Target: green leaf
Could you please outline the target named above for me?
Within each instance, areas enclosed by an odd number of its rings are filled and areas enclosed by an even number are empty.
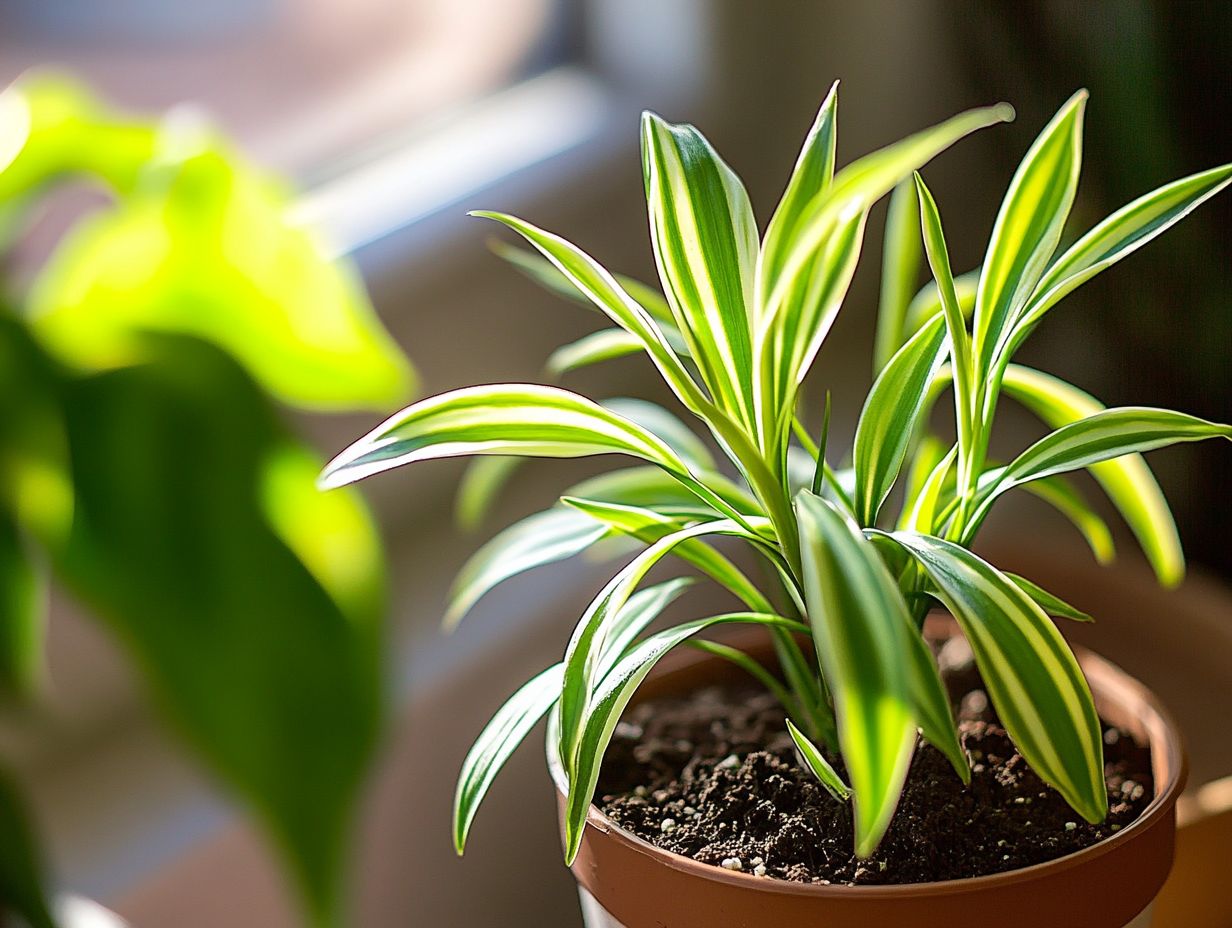
[[[572,557],[589,548],[611,533],[606,527],[571,509],[557,507],[528,516],[502,531],[476,551],[462,567],[451,589],[448,608],[443,621],[446,628],[453,628],[486,593],[503,581],[532,569]]]
[[[1128,454],[1138,453],[1173,444],[1222,437],[1232,440],[1232,426],[1215,423],[1174,411],[1144,407],[1120,407],[1101,411],[1063,426],[1041,439],[1017,457],[983,493],[976,515],[982,517],[995,498],[1010,488],[1053,475],[1087,467]]]
[[[1167,503],[1150,469],[1141,455],[1133,454],[1096,464],[1088,468],[1132,530],[1162,584],[1174,587],[1184,577],[1184,557],[1174,521]],[[1003,389],[1037,415],[1050,427],[1058,428],[1089,417],[1105,408],[1102,403],[1072,385],[1046,374],[1016,365],[1010,365],[1005,372]]]
[[[880,508],[896,481],[924,404],[929,385],[949,352],[943,320],[937,319],[925,326],[899,350],[881,372],[869,393],[860,416],[856,432],[853,455],[857,480],[856,517],[861,526],[872,526],[876,521]]]
[[[804,582],[809,621],[826,682],[834,699],[841,750],[854,794],[855,848],[858,857],[868,857],[876,848],[890,822],[902,788],[915,741],[916,722],[913,710],[905,623],[910,621],[901,595],[877,552],[850,519],[827,501],[803,491],[795,498],[800,530]]]
[[[1029,580],[1014,573],[1005,572],[1005,576],[1009,578],[1038,605],[1047,615],[1065,618],[1080,622],[1089,623],[1094,621],[1092,616],[1070,605],[1056,596]]]
[[[501,384],[456,390],[420,401],[395,415],[341,453],[326,468],[319,481],[324,489],[341,486],[368,476],[417,461],[463,455],[488,454],[564,458],[613,453],[627,454],[659,465],[691,489],[702,500],[726,515],[741,517],[719,497],[698,481],[675,451],[653,433],[583,397],[557,388],[530,384]]]
[[[831,87],[804,142],[786,189],[766,229],[757,274],[773,278],[781,271],[782,262],[799,232],[801,223],[808,217],[810,204],[828,188],[833,178],[836,156],[836,120],[838,85],[837,80]]]
[[[584,480],[567,489],[563,496],[586,498],[610,504],[656,509],[674,514],[696,513],[708,509],[677,480],[660,468],[651,466],[639,466],[610,471]],[[758,514],[756,503],[743,490],[716,474],[707,474],[704,479],[713,490],[746,513]],[[711,518],[719,515],[710,508]]]
[[[786,722],[787,729],[801,757],[806,765],[822,785],[835,799],[844,802],[850,798],[852,791],[828,762],[820,751],[788,718]]]
[[[530,731],[558,700],[564,664],[557,663],[530,680],[506,701],[482,731],[464,760],[456,786],[453,807],[453,838],[455,850],[460,856],[463,852],[468,834],[479,806],[502,767]]]
[[[715,470],[715,461],[709,449],[703,441],[677,417],[659,405],[641,399],[619,397],[602,401],[600,405],[637,424],[660,438],[667,444],[693,469],[699,472]]]
[[[545,368],[554,376],[560,376],[602,362],[642,352],[644,347],[641,339],[621,328],[610,328],[595,332],[555,350],[548,358]]]
[[[588,606],[576,626],[565,652],[565,673],[561,697],[559,755],[566,771],[571,774],[579,758],[577,752],[592,686],[596,679],[598,663],[614,621],[637,586],[655,564],[685,542],[710,534],[728,534],[747,537],[749,531],[728,519],[697,524],[662,537],[640,553],[610,580]]]
[[[1038,776],[1054,787],[1077,812],[1092,823],[1102,822],[1107,813],[1107,793],[1104,781],[1101,728],[1090,692],[1076,659],[1048,616],[1014,581],[965,548],[942,539],[905,531],[888,536],[915,558],[935,586],[938,595],[958,621],[971,646],[994,707],[1018,749]]]
[[[891,196],[885,226],[880,298],[874,352],[874,375],[880,372],[906,339],[903,332],[908,307],[915,290],[920,271],[922,255],[918,231],[919,211],[914,183],[904,181],[896,186]]]
[[[669,606],[698,581],[696,577],[679,577],[634,593],[619,611],[608,630],[602,651],[597,662],[598,677],[602,678],[629,649],[638,637]]]
[[[1079,286],[1161,234],[1232,183],[1232,165],[1226,165],[1172,182],[1128,204],[1098,224],[1066,251],[1048,270],[1035,289],[1035,294],[1015,324],[1012,342],[1006,351],[1009,356],[1054,305]]]
[[[597,309],[585,291],[578,288],[550,259],[535,251],[516,247],[494,239],[488,243],[492,251],[545,288],[571,301],[585,305],[592,309]],[[674,317],[664,297],[648,285],[622,274],[612,274],[613,280],[661,326],[670,328],[669,337],[678,336]]]
[[[763,685],[790,714],[800,713],[799,701],[788,688],[781,683],[769,669],[745,652],[725,644],[706,640],[693,640],[688,643],[690,647],[723,659],[743,670]]]
[[[35,844],[35,836],[27,818],[25,807],[17,793],[16,785],[0,770],[0,918],[7,912],[18,915],[32,928],[57,928],[46,897],[40,854]]]
[[[780,409],[789,405],[788,400],[806,373],[821,346],[849,284],[859,253],[865,219],[869,208],[898,183],[966,134],[1012,118],[1013,109],[1003,105],[969,111],[856,161],[838,173],[831,184],[810,203],[777,274],[763,273],[758,280],[759,294],[755,342],[759,347],[759,381],[763,383],[764,403]],[[761,411],[765,428],[771,426],[768,407]]]
[[[717,625],[733,623],[759,624],[791,630],[803,629],[801,625],[778,616],[755,613],[730,613],[691,621],[652,635],[636,646],[617,663],[599,683],[590,699],[578,740],[575,766],[569,772],[569,786],[565,816],[565,864],[572,864],[580,847],[588,809],[594,794],[603,757],[621,714],[639,685],[663,655],[695,634]]]
[[[191,335],[212,342],[236,358],[262,386],[283,402],[315,409],[390,408],[414,389],[414,372],[376,316],[354,268],[335,260],[315,235],[292,219],[290,193],[245,161],[208,129],[171,119],[160,128],[159,155],[143,167],[140,183],[112,206],[75,224],[40,272],[30,291],[29,310],[35,332],[57,355],[74,365],[97,371],[132,363],[150,356],[149,332]]]
[[[930,281],[914,297],[908,307],[903,332],[903,339],[915,333],[929,320],[943,312],[941,298],[935,283]],[[970,320],[973,315],[980,271],[976,269],[957,276],[953,278],[955,292],[964,320]]]
[[[687,527],[686,520],[657,512],[653,509],[620,505],[581,498],[566,496],[561,501],[566,505],[578,510],[599,523],[637,538],[650,545]],[[753,611],[771,611],[772,606],[758,588],[729,560],[703,541],[692,539],[681,543],[673,550],[676,555],[701,570],[744,602]],[[770,555],[773,563],[782,570],[786,570],[776,549],[767,550],[762,540],[749,536],[762,551]]]
[[[43,648],[45,633],[46,589],[45,580],[34,560],[18,525],[8,512],[0,507],[0,696],[27,697],[37,691],[43,675]]]
[[[996,219],[980,277],[974,320],[974,359],[977,383],[992,368],[993,359],[1023,306],[1029,300],[1055,252],[1074,199],[1081,166],[1082,126],[1087,92],[1081,89],[1062,107],[1031,146],[1012,179]]]
[[[460,481],[455,498],[454,518],[457,525],[465,531],[473,531],[482,524],[503,489],[523,462],[522,458],[514,456],[505,457],[489,456],[470,461]]]
[[[648,112],[642,119],[642,154],[652,242],[660,277],[678,326],[703,379],[717,403],[732,416],[750,423],[752,412],[752,356],[751,327],[754,281],[760,245],[758,231],[749,198],[739,179],[693,126],[670,124]]]
[[[952,356],[952,375],[955,386],[955,414],[959,439],[958,476],[959,485],[965,488],[970,450],[975,443],[974,426],[976,411],[976,373],[973,366],[972,349],[960,300],[955,284],[939,213],[933,196],[917,172],[915,176],[915,187],[918,198],[922,232],[930,267],[936,282]]]
[[[957,446],[953,446],[933,467],[924,480],[918,492],[908,493],[907,503],[899,519],[899,528],[931,534],[938,528],[939,503],[958,452]]]
[[[512,216],[488,211],[476,211],[469,214],[500,222],[522,235],[578,290],[615,323],[638,338],[665,380],[685,406],[695,412],[707,407],[708,402],[670,345],[661,327],[641,304],[630,295],[612,275],[592,258],[567,241]]]
[[[269,400],[233,361],[212,346],[188,338],[163,340],[154,362],[110,372],[72,378],[63,385],[76,505],[70,534],[50,547],[57,578],[127,646],[168,718],[219,778],[255,815],[284,857],[317,925],[333,924],[341,901],[341,877],[355,803],[377,743],[382,713],[382,590],[351,587],[356,578],[381,576],[381,564],[365,562],[378,549],[374,537],[354,545],[354,534],[370,524],[345,515],[337,538],[345,547],[334,563],[303,546],[298,524],[278,512],[303,505],[314,493],[310,469],[284,458],[290,440]],[[329,545],[342,499],[304,511],[330,514],[314,544]]]

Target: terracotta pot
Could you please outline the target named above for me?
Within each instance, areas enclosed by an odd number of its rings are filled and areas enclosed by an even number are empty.
[[[1176,822],[1175,805],[1186,778],[1186,765],[1177,729],[1151,692],[1119,669],[1090,652],[1075,649],[1102,717],[1150,746],[1155,784],[1155,798],[1135,822],[1097,845],[1050,862],[988,876],[932,883],[858,887],[791,883],[729,871],[664,851],[620,829],[592,805],[579,854],[573,866],[587,928],[813,928],[869,928],[873,926],[924,928],[1085,928],[1138,928],[1149,924],[1149,907],[1172,866]],[[638,698],[685,693],[700,686],[738,677],[740,672],[722,659],[683,649],[665,658],[644,683]],[[563,815],[565,776],[551,749],[548,762],[557,787],[559,808]],[[943,637],[956,633],[952,620],[931,618],[930,629]],[[769,644],[761,639],[742,646],[769,661]]]

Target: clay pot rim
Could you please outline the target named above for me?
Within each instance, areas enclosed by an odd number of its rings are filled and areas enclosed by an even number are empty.
[[[1140,719],[1149,736],[1153,766],[1158,774],[1160,754],[1169,774],[1162,787],[1156,782],[1155,797],[1138,818],[1128,826],[1096,844],[1049,861],[999,873],[942,881],[880,885],[862,885],[803,883],[760,877],[737,871],[730,871],[664,850],[627,831],[605,816],[593,803],[589,806],[586,827],[596,829],[609,839],[668,868],[708,880],[759,893],[826,898],[898,900],[910,897],[959,895],[1040,878],[1083,865],[1096,858],[1115,852],[1170,814],[1188,778],[1188,765],[1179,729],[1174,719],[1149,688],[1107,659],[1077,645],[1073,649],[1098,703],[1102,694],[1118,693],[1122,699],[1138,701],[1150,712]],[[567,795],[567,778],[549,738],[546,756],[551,777],[558,792]],[[942,622],[955,624],[948,616]]]

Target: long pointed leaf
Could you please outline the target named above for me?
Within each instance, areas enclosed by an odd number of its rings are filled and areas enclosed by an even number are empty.
[[[916,722],[912,708],[911,684],[907,661],[906,606],[882,560],[856,525],[830,503],[803,490],[795,499],[799,520],[808,618],[826,681],[835,702],[839,741],[854,794],[855,850],[860,857],[870,856],[885,833],[899,798],[915,740]]]
[[[938,318],[923,328],[899,350],[883,370],[868,395],[857,426],[854,448],[854,461],[857,480],[856,513],[858,522],[863,526],[874,525],[881,506],[896,481],[926,397],[929,386],[948,353],[944,321]]]
[[[1088,468],[1132,530],[1161,583],[1169,587],[1178,584],[1184,576],[1185,562],[1177,530],[1167,502],[1148,465],[1140,454],[1133,454],[1096,464]],[[1016,365],[1009,365],[1002,385],[1005,392],[1022,403],[1051,427],[1058,428],[1086,418],[1104,409],[1104,405],[1090,395],[1067,383],[1044,373]]]
[[[789,717],[786,721],[787,729],[801,758],[825,789],[838,801],[847,801],[851,795],[851,790],[829,763],[821,752],[796,726]]]
[[[550,355],[545,365],[548,372],[557,377],[602,362],[640,353],[644,350],[644,344],[639,337],[621,328],[609,328],[592,333],[557,349]]]
[[[1087,93],[1083,89],[1070,98],[1035,140],[1012,179],[996,219],[980,277],[974,320],[974,355],[978,382],[990,369],[996,351],[1047,268],[1059,242],[1075,196],[1081,164],[1082,125]]]
[[[643,306],[637,302],[605,268],[570,242],[513,216],[489,211],[474,211],[471,215],[491,219],[504,224],[524,237],[576,288],[615,323],[641,340],[647,352],[665,380],[684,405],[695,412],[706,405],[705,397],[672,349],[662,329]]]
[[[1074,656],[1048,616],[1014,581],[963,547],[943,539],[901,531],[889,536],[917,560],[958,622],[968,640],[998,716],[1034,772],[1059,791],[1069,804],[1088,821],[1101,822],[1107,813],[1101,729],[1090,691]]]
[[[890,198],[885,227],[881,281],[874,352],[874,375],[880,372],[905,341],[903,330],[909,304],[915,292],[920,272],[922,256],[920,237],[918,233],[919,217],[917,196],[912,182],[904,181],[896,186]]]
[[[643,160],[652,242],[661,279],[680,330],[711,394],[728,413],[747,421],[752,407],[752,350],[750,318],[759,239],[751,204],[739,179],[693,126],[670,124],[648,112],[642,119]]]
[[[621,714],[639,685],[661,657],[694,634],[720,624],[741,623],[758,624],[798,631],[804,626],[777,616],[754,613],[731,613],[691,621],[655,634],[632,649],[600,682],[593,695],[580,732],[576,766],[569,772],[569,788],[565,812],[566,864],[572,863],[580,847],[588,809],[594,794],[603,757]]]
[[[1061,617],[1080,622],[1089,623],[1094,621],[1092,616],[1072,606],[1028,579],[1013,573],[1005,572],[1006,576],[1035,601],[1046,614],[1056,617]]]
[[[479,806],[501,768],[531,730],[556,702],[560,694],[563,664],[558,663],[540,673],[525,684],[505,702],[479,735],[463,763],[456,787],[453,806],[453,839],[456,852],[462,855],[471,825]]]
[[[467,561],[454,581],[444,622],[446,628],[453,628],[487,592],[504,581],[531,569],[570,558],[591,547],[611,533],[607,527],[571,509],[558,507],[531,515],[505,529],[477,550]]]

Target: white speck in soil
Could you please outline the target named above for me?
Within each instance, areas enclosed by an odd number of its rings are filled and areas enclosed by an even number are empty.
[[[660,827],[663,833],[668,834],[675,830],[677,826],[677,823],[675,819],[669,817],[662,820]]]
[[[730,857],[722,860],[720,865],[722,868],[734,871],[739,871],[743,870],[743,865],[740,859],[735,857]]]

